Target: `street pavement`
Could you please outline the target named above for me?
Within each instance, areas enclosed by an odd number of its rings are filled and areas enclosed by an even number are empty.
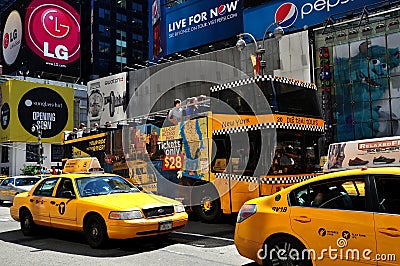
[[[88,246],[82,234],[74,232],[43,228],[38,235],[33,237],[26,237],[21,234],[19,224],[9,216],[9,205],[1,205],[0,210],[0,260],[2,265],[70,265],[147,265],[192,265],[255,265],[252,261],[240,256],[233,243],[233,235],[234,227],[233,223],[206,224],[196,221],[191,221],[183,231],[174,233],[166,240],[161,240],[157,238],[151,238],[131,240],[111,241],[109,246],[104,249],[93,249]]]

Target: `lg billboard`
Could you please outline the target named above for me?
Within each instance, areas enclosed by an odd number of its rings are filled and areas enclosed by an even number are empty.
[[[11,75],[14,71],[21,70],[27,75],[31,76],[35,74],[44,73],[59,74],[77,77],[80,75],[80,16],[76,8],[72,3],[60,0],[35,0],[31,1],[17,1],[3,14],[2,19],[3,30],[2,49],[3,73]]]

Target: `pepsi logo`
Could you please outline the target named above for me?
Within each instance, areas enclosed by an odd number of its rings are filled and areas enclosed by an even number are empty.
[[[226,6],[224,5],[220,5],[218,8],[218,14],[221,15],[225,15],[226,11]]]
[[[297,7],[293,3],[287,2],[283,4],[276,10],[275,15],[275,23],[279,24],[282,28],[286,28],[291,26],[294,24],[297,19],[298,15],[298,11]]]

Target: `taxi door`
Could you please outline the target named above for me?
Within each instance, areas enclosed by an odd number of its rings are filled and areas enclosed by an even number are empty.
[[[378,265],[399,265],[400,255],[399,245],[400,243],[400,194],[398,190],[400,186],[400,177],[393,175],[387,175],[385,176],[375,176],[376,189],[377,193],[377,200],[379,211],[374,214],[375,222],[375,229],[377,244],[377,255],[376,260],[378,261]]]
[[[374,231],[374,226],[373,213],[366,211],[367,202],[365,193],[365,189],[359,189],[365,186],[365,181],[363,177],[359,178],[345,179],[314,182],[303,186],[293,191],[291,197],[293,200],[291,210],[290,216],[292,229],[308,246],[312,250],[310,254],[315,260],[317,265],[357,265],[361,263],[372,265],[377,263],[369,258],[375,255],[376,251],[376,245]],[[327,189],[324,200],[318,200],[317,192],[317,188],[323,186]]]
[[[50,225],[50,205],[49,203],[52,199],[52,194],[59,178],[49,178],[42,181],[36,188],[29,200],[29,205],[32,213],[33,219],[37,224],[44,225]]]
[[[69,178],[62,178],[59,183],[56,189],[56,193],[54,198],[50,202],[50,211],[51,225],[58,228],[69,229],[75,229],[77,216],[76,217],[77,202],[75,189],[73,185],[73,181]]]

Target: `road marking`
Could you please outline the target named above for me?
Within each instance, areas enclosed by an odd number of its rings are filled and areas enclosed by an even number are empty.
[[[235,240],[221,237],[210,236],[198,234],[192,233],[178,232],[174,232],[174,234],[178,234],[194,236],[199,237],[215,239],[220,240],[231,242],[235,242],[233,241]]]

